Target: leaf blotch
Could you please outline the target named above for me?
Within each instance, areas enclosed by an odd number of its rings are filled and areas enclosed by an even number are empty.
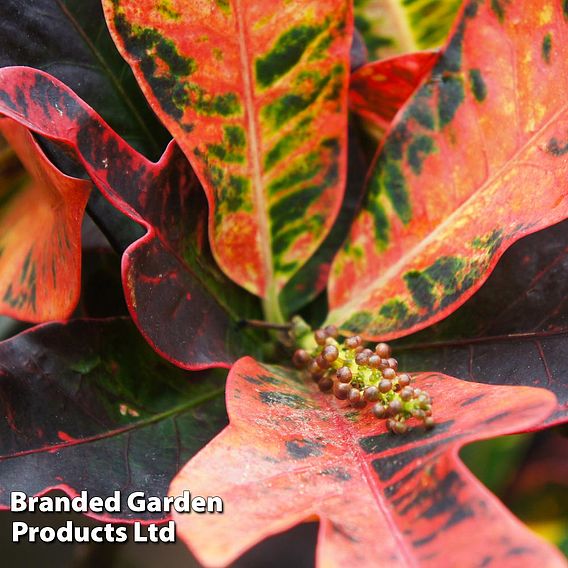
[[[318,442],[304,439],[300,439],[298,440],[292,440],[286,441],[286,449],[289,455],[295,460],[304,459],[312,457],[319,457],[323,455],[323,445]]]
[[[433,284],[429,278],[427,278],[423,272],[418,270],[412,270],[405,273],[404,278],[406,284],[414,300],[418,306],[430,310],[434,307],[436,298]]]
[[[341,327],[348,331],[357,331],[361,329],[365,329],[373,320],[371,312],[360,311],[353,314]]]
[[[407,148],[407,160],[412,170],[416,175],[420,175],[422,172],[423,161],[428,155],[434,153],[436,149],[436,147],[433,139],[428,136],[422,135],[414,138]]]
[[[459,107],[463,103],[465,96],[463,82],[462,78],[458,76],[444,77],[439,87],[438,113],[440,128],[448,125],[453,119]]]
[[[321,475],[327,475],[332,477],[338,481],[347,481],[352,478],[351,474],[342,468],[338,467],[330,468],[321,471]]]
[[[309,45],[317,36],[321,32],[321,28],[314,26],[300,25],[285,32],[280,36],[271,50],[262,57],[257,58],[255,65],[256,77],[257,83],[265,89],[291,70],[298,62]]]
[[[487,88],[484,80],[479,69],[471,69],[469,72],[470,84],[471,90],[475,98],[479,102],[483,102],[487,95]]]
[[[297,409],[305,408],[310,406],[305,399],[300,396],[299,395],[274,391],[259,392],[261,402],[270,405],[282,405],[290,408]]]
[[[550,64],[551,60],[552,44],[552,33],[548,33],[543,38],[541,54],[543,59],[546,64]]]

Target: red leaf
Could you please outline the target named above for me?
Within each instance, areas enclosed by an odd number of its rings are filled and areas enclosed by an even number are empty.
[[[363,126],[378,140],[382,139],[385,132],[399,110],[407,101],[423,79],[430,71],[436,62],[439,54],[435,52],[418,52],[366,64],[353,73],[350,80],[349,101],[349,109],[361,117]]]
[[[51,163],[27,129],[8,119],[0,119],[0,131],[24,165],[30,177],[2,178],[2,193],[0,207],[0,313],[25,321],[38,322],[69,317],[76,305],[79,297],[81,284],[81,224],[92,184],[88,181],[72,178],[62,173]]]
[[[470,297],[487,277],[506,248],[517,239],[564,219],[568,214],[566,144],[567,119],[564,82],[568,76],[568,21],[560,1],[520,0],[513,2],[486,2],[466,1],[454,32],[429,77],[398,115],[379,153],[370,176],[367,197],[343,249],[335,259],[330,280],[330,321],[369,337],[391,338],[411,333],[447,316]]]
[[[225,0],[213,3],[187,2],[176,6],[149,0],[103,0],[109,28],[122,54],[130,64],[152,107],[170,130],[192,164],[207,193],[210,207],[209,230],[214,255],[222,269],[237,283],[274,303],[279,290],[312,254],[328,233],[340,207],[345,180],[347,86],[352,25],[351,3],[346,0],[296,0],[262,3]]]
[[[161,520],[169,515],[165,513],[131,511],[126,505],[126,497],[136,490],[157,497],[165,496],[169,482],[182,465],[227,424],[223,400],[224,386],[223,372],[188,373],[165,362],[144,341],[129,318],[110,318],[102,320],[84,319],[38,326],[0,343],[0,466],[0,509],[9,509],[11,491],[22,491],[28,495],[40,495],[57,488],[74,497],[85,489],[90,496],[109,497],[117,489],[121,489],[123,501],[121,510],[92,516],[116,521]]]
[[[406,436],[394,436],[366,410],[356,412],[338,402],[333,396],[321,394],[313,382],[305,382],[298,373],[277,367],[266,367],[247,357],[234,365],[227,382],[227,402],[230,425],[187,464],[169,488],[172,496],[188,489],[195,495],[221,495],[227,504],[222,515],[175,515],[179,534],[205,566],[225,566],[258,541],[316,515],[321,520],[317,554],[318,566],[377,566],[377,558],[389,566],[464,566],[493,565],[503,567],[566,566],[559,553],[529,532],[467,471],[457,456],[457,449],[468,442],[520,431],[546,416],[555,407],[555,397],[544,389],[492,387],[434,374],[418,375],[415,383],[432,394],[437,425],[430,433],[417,429]]]
[[[150,162],[127,144],[89,107],[61,83],[43,72],[24,67],[0,68],[0,111],[36,132],[64,144],[73,149],[96,185],[117,208],[146,228],[147,234],[127,248],[123,260],[123,282],[128,306],[134,320],[151,345],[166,358],[180,366],[193,369],[228,365],[244,350],[256,349],[254,341],[244,332],[236,332],[235,322],[248,314],[256,314],[256,306],[246,294],[230,282],[216,267],[208,255],[200,187],[189,165],[175,143],[171,143],[158,163]]]

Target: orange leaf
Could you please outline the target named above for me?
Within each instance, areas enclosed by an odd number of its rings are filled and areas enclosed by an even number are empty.
[[[8,119],[0,119],[0,132],[6,139],[25,167],[30,177],[21,176],[2,184],[0,211],[0,313],[25,321],[38,322],[67,318],[75,308],[80,294],[81,254],[81,224],[92,184],[87,181],[66,176],[51,163],[27,129]]]
[[[369,337],[392,338],[407,334],[440,320],[460,306],[481,286],[506,248],[521,237],[568,217],[568,112],[565,99],[568,76],[568,6],[559,0],[519,0],[515,2],[484,2],[469,0],[463,7],[456,29],[428,78],[397,117],[377,157],[370,176],[367,197],[342,251],[335,257],[329,285],[330,321]]]
[[[231,370],[227,384],[227,403],[230,425],[185,466],[170,486],[170,496],[189,489],[193,496],[222,496],[225,505],[223,514],[174,514],[179,534],[205,566],[225,566],[258,541],[314,516],[320,517],[317,563],[321,567],[414,566],[469,566],[489,565],[503,567],[566,566],[559,553],[525,528],[468,471],[457,456],[458,448],[469,442],[523,430],[547,416],[555,407],[555,396],[544,390],[525,387],[498,387],[466,382],[439,374],[421,374],[415,379],[417,385],[432,394],[437,425],[430,433],[418,428],[405,436],[394,436],[366,409],[356,412],[330,395],[321,394],[314,382],[304,380],[297,371],[264,366],[249,358],[240,359]]]
[[[208,3],[146,0],[102,0],[111,32],[123,56],[128,60],[149,101],[189,159],[207,193],[210,207],[209,230],[214,254],[221,268],[237,283],[274,304],[281,288],[314,252],[329,231],[340,207],[345,182],[346,150],[347,88],[352,27],[351,4],[346,0],[277,0],[262,3],[225,0]]]

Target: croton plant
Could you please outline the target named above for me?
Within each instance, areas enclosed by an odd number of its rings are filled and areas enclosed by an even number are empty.
[[[470,442],[558,426],[568,419],[568,224],[568,40],[568,2],[561,0],[381,0],[3,0],[0,4],[0,307],[6,339],[0,343],[0,504],[6,509],[12,490],[38,495],[57,487],[72,496],[83,490],[104,497],[116,490],[223,496],[223,515],[175,515],[178,534],[204,566],[226,566],[258,542],[304,521],[318,520],[317,566],[566,567],[562,553],[519,521],[466,467],[457,453]],[[123,510],[105,521],[167,520],[158,514],[136,514]]]

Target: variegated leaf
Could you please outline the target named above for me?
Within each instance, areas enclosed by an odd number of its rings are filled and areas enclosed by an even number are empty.
[[[350,4],[347,0],[274,0],[268,3],[228,0],[207,3],[176,0],[103,0],[109,26],[120,50],[131,65],[147,97],[192,164],[206,190],[210,207],[209,229],[214,254],[221,268],[236,282],[275,305],[277,293],[316,249],[329,231],[340,206],[345,181],[346,125],[346,97],[352,24]]]
[[[316,566],[323,568],[427,567],[478,568],[482,566],[500,568],[566,567],[562,554],[524,528],[466,469],[456,454],[463,444],[522,430],[544,418],[555,406],[555,396],[541,388],[492,386],[470,383],[435,373],[426,373],[415,377],[416,384],[432,394],[438,426],[428,432],[418,429],[405,436],[394,436],[367,408],[357,412],[350,405],[320,391],[312,381],[286,368],[262,365],[247,357],[234,364],[227,380],[227,407],[230,424],[183,468],[170,486],[169,495],[179,495],[186,489],[197,495],[220,495],[227,504],[223,514],[198,515],[174,513],[179,535],[206,567],[228,566],[235,558],[258,541],[317,515],[320,521]]]
[[[441,319],[463,304],[483,283],[506,248],[518,238],[560,221],[568,216],[568,109],[565,99],[568,76],[568,5],[560,0],[521,0],[511,3],[470,0],[464,5],[457,27],[429,77],[397,117],[380,151],[371,172],[366,199],[343,249],[335,259],[330,280],[330,321],[369,337],[392,338],[413,332]]]

